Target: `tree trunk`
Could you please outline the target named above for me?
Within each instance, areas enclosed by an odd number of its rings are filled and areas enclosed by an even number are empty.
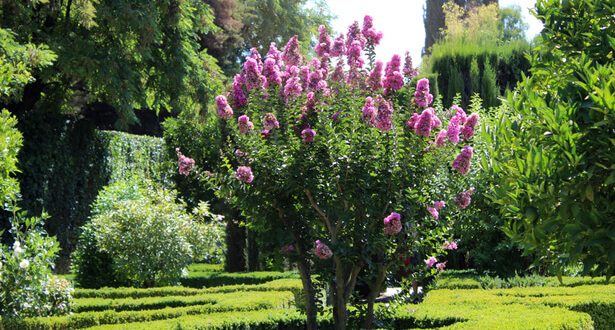
[[[385,279],[386,273],[386,268],[383,262],[378,264],[377,276],[376,281],[370,285],[370,292],[368,296],[367,303],[368,304],[367,309],[365,323],[365,329],[373,329],[374,317],[374,307],[375,301],[379,294],[382,288],[382,285]]]
[[[247,243],[248,271],[260,271],[259,255],[259,251],[257,242],[256,237],[257,233],[252,230],[247,230]]]
[[[315,298],[315,293],[312,281],[311,280],[311,273],[307,259],[301,252],[299,260],[297,263],[298,268],[302,281],[305,298],[307,322],[307,330],[313,330],[317,329],[317,318],[316,320],[317,312]]]
[[[346,295],[345,280],[346,278],[344,270],[342,266],[341,261],[336,260],[335,265],[335,273],[336,271],[334,290],[334,321],[336,330],[345,330],[347,326],[347,314],[346,301],[345,297]]]
[[[227,246],[225,266],[225,271],[230,272],[239,272],[246,271],[246,259],[245,255],[246,237],[246,229],[240,226],[238,221],[239,215],[233,210],[231,210],[226,218],[228,219],[226,229],[226,244]]]

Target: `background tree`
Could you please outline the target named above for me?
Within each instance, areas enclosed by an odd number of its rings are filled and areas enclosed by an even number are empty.
[[[426,0],[424,11],[425,43],[423,50],[423,54],[427,54],[431,52],[430,47],[442,38],[442,31],[445,27],[445,15],[442,7],[448,2],[451,2],[456,4],[465,10],[480,5],[492,4],[493,3],[498,4],[498,0]]]
[[[0,7],[1,26],[16,32],[18,41],[33,41],[45,43],[59,56],[56,63],[42,71],[37,83],[27,88],[25,102],[9,107],[15,112],[44,108],[67,113],[80,113],[86,106],[101,102],[110,106],[119,114],[118,126],[124,127],[137,121],[134,109],[151,109],[157,113],[161,111],[175,112],[195,108],[205,109],[210,96],[220,86],[216,84],[218,68],[207,53],[199,50],[195,32],[205,33],[215,28],[212,13],[206,5],[197,0],[183,1],[170,0],[150,2],[118,1],[67,1],[51,0],[47,1],[3,1]]]

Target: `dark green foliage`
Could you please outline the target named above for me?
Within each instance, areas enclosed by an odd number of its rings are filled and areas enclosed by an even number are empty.
[[[186,109],[205,109],[211,96],[219,87],[219,69],[212,58],[204,51],[200,51],[197,41],[197,32],[206,33],[214,28],[212,11],[200,0],[181,1],[130,1],[92,0],[74,1],[49,0],[45,1],[3,1],[0,6],[0,19],[2,27],[11,29],[16,33],[19,41],[36,40],[47,44],[58,55],[56,63],[41,72],[28,104],[32,104],[41,98],[34,108],[44,110],[49,108],[78,113],[86,106],[98,101],[111,105],[120,116],[118,124],[123,127],[136,121],[133,109],[147,108],[156,111],[180,112]]]
[[[612,18],[615,13],[615,6],[612,1],[583,0],[565,2],[546,0],[537,2],[537,17],[546,24],[536,50],[531,58],[532,76],[523,80],[514,94],[508,97],[507,106],[487,136],[490,140],[488,154],[493,161],[489,168],[497,179],[489,197],[500,209],[505,222],[504,230],[528,252],[538,256],[537,265],[546,266],[561,274],[565,267],[582,263],[584,273],[612,276],[615,272],[615,224],[612,220],[615,215],[615,141],[612,134],[615,129],[615,38],[615,24]]]
[[[79,234],[78,230],[90,215],[90,206],[100,189],[109,182],[132,173],[158,181],[166,181],[161,166],[163,156],[161,150],[162,143],[161,139],[142,137],[121,133],[96,131],[90,122],[50,112],[31,112],[20,117],[19,128],[25,135],[24,146],[19,155],[22,171],[19,176],[22,189],[23,208],[33,214],[40,214],[44,209],[51,217],[46,226],[51,235],[56,235],[62,248],[59,271],[66,271],[68,257],[74,249]]]
[[[509,88],[513,88],[520,79],[522,74],[528,71],[530,66],[524,54],[530,48],[526,42],[518,42],[499,47],[482,47],[467,45],[463,46],[443,45],[436,45],[431,56],[427,61],[426,72],[437,73],[437,89],[439,94],[443,96],[443,104],[450,104],[456,93],[462,92],[462,102],[461,106],[465,107],[469,104],[471,96],[475,93],[479,93],[484,102],[485,107],[495,106],[499,104],[498,98]]]

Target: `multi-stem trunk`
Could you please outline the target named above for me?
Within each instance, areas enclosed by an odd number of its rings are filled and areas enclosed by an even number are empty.
[[[373,329],[374,319],[374,307],[375,301],[378,296],[379,295],[386,276],[386,268],[384,263],[379,263],[377,269],[377,276],[375,282],[370,284],[370,292],[368,296],[367,303],[367,308],[365,321],[364,325],[365,329]]]
[[[317,318],[316,320],[317,313],[315,297],[315,292],[313,284],[311,278],[311,273],[308,261],[303,252],[300,248],[300,256],[297,265],[301,278],[302,282],[305,300],[306,308],[307,324],[307,330],[313,330],[317,329]]]

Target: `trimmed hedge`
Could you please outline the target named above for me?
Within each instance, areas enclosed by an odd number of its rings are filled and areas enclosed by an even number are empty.
[[[68,316],[40,318],[28,318],[21,320],[4,320],[4,329],[68,329],[88,327],[105,324],[118,324],[126,327],[125,323],[131,323],[131,329],[134,322],[143,322],[176,318],[186,315],[205,314],[234,311],[242,314],[247,311],[260,310],[281,309],[290,308],[294,303],[294,296],[293,292],[275,291],[269,292],[258,292],[252,293],[240,292],[221,294],[211,294],[205,299],[211,299],[214,303],[209,302],[205,305],[200,305],[174,308],[168,307],[160,309],[137,311],[124,311],[118,312],[110,309],[105,311],[76,313]],[[95,301],[85,301],[93,306],[99,306]],[[187,302],[191,297],[185,297]],[[74,304],[79,305],[79,299]]]
[[[21,172],[18,176],[21,185],[22,201],[21,206],[35,216],[45,210],[50,216],[50,220],[46,222],[46,228],[50,234],[56,236],[62,249],[58,267],[59,272],[68,271],[69,257],[78,242],[79,229],[90,216],[90,206],[101,188],[110,182],[122,178],[130,173],[137,173],[142,177],[148,177],[155,181],[165,182],[168,176],[161,164],[164,158],[162,138],[149,137],[109,131],[98,131],[91,122],[68,115],[64,115],[53,111],[30,111],[20,116],[18,126],[24,137],[23,146],[19,154]]]
[[[298,274],[289,272],[277,272],[264,271],[260,272],[233,273],[213,272],[192,272],[188,274],[188,277],[182,278],[180,282],[183,286],[195,288],[212,287],[241,284],[259,284],[268,282],[279,279],[288,278],[298,278]]]
[[[603,284],[607,283],[605,277],[590,277],[586,276],[582,277],[562,277],[563,284],[562,285],[556,277],[544,277],[536,275],[526,276],[517,276],[509,278],[504,278],[488,276],[482,276],[471,270],[457,271],[453,270],[440,275],[435,282],[435,289],[494,289],[524,287],[556,287],[560,286],[569,287],[584,285]]]

